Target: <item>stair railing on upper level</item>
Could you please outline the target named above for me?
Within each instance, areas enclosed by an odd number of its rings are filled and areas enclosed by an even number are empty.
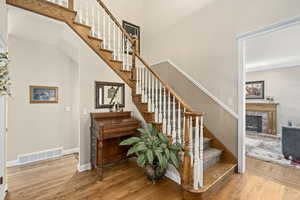
[[[162,125],[162,131],[170,137],[173,142],[178,142],[184,146],[184,153],[181,174],[181,179],[182,185],[186,188],[197,190],[203,186],[203,113],[192,112],[192,108],[187,104],[175,93],[173,89],[160,78],[141,57],[137,50],[137,40],[129,35],[119,22],[101,0],[46,0],[68,8],[73,9],[77,12],[76,19],[77,22],[91,27],[91,36],[102,40],[102,49],[110,50],[113,54],[113,60],[122,62],[122,70],[131,72],[131,80],[136,82],[135,95],[140,95],[143,103],[147,103],[148,107],[146,112],[151,117],[154,113],[154,117],[146,119],[146,121]]]

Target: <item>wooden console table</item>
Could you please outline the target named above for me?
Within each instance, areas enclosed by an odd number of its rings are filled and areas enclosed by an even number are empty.
[[[98,175],[100,180],[104,179],[103,178],[103,169],[104,167],[118,162],[127,159],[127,155],[128,147],[119,145],[123,140],[136,134],[140,125],[139,121],[131,117],[131,112],[110,112],[108,113],[91,113],[91,128],[90,126],[91,134],[91,158],[92,168],[97,170]]]
[[[277,135],[277,106],[280,104],[276,103],[247,103],[246,106],[246,111],[259,112],[263,112],[268,114],[267,135],[268,134]]]

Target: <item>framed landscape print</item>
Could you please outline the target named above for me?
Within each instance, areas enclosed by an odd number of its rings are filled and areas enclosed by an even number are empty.
[[[250,82],[246,82],[246,99],[264,99],[265,96],[264,91],[265,90],[264,88],[265,86],[264,81],[254,81]]]
[[[95,108],[98,109],[107,108],[111,108],[118,103],[121,108],[125,107],[125,84],[121,83],[109,82],[100,82],[96,81],[95,84]]]
[[[58,103],[58,87],[40,86],[30,86],[30,103],[33,104],[51,103]]]
[[[140,53],[140,27],[131,23],[127,22],[128,21],[123,21],[123,25],[122,25],[123,27],[131,37],[137,39],[138,46],[137,48],[139,55]],[[123,40],[124,42],[125,53],[126,53],[127,45],[127,40]],[[129,54],[132,54],[132,50],[130,47]]]

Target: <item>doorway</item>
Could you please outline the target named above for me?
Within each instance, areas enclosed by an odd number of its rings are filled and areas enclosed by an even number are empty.
[[[300,18],[298,17],[293,19],[266,27],[260,30],[242,35],[238,37],[239,49],[239,97],[240,101],[239,108],[239,160],[244,163],[242,171],[245,171],[246,155],[258,159],[278,164],[292,167],[300,169],[299,161],[300,157],[297,142],[300,143],[300,117],[298,120],[298,114],[300,110],[299,102],[300,98],[296,88],[300,88],[300,81],[298,77],[300,76],[300,42],[299,38],[300,30]]]

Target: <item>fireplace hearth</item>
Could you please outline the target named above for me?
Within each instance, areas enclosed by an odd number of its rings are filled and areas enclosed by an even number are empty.
[[[262,126],[263,128],[263,121],[262,116],[247,115],[246,118],[246,130],[249,131],[260,133],[264,132],[263,131]]]

